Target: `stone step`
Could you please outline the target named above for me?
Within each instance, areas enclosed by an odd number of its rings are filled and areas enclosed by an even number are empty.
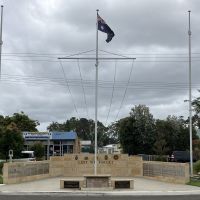
[[[113,187],[105,187],[97,188],[93,187],[95,188],[92,187],[88,188],[82,187],[81,190],[84,191],[112,191],[113,189]]]

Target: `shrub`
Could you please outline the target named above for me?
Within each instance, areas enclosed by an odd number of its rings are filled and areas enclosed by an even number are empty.
[[[36,158],[36,160],[42,160],[44,156],[44,147],[42,143],[36,143],[32,145],[34,146],[30,147],[32,148],[30,149],[34,151],[34,154]]]
[[[0,174],[4,173],[3,172],[3,170],[2,172],[4,162],[0,162]]]
[[[194,172],[196,173],[200,172],[200,160],[199,160],[195,163],[194,164]]]
[[[167,162],[167,157],[162,155],[158,155],[160,156],[156,156],[155,161]]]
[[[3,178],[0,174],[0,184],[3,184]]]

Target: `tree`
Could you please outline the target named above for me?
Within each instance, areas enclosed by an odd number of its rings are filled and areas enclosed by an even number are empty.
[[[6,159],[8,159],[8,152],[11,148],[14,152],[14,158],[18,158],[21,156],[21,152],[23,149],[24,141],[22,135],[22,131],[37,131],[37,130],[36,126],[40,124],[37,120],[33,120],[31,119],[26,115],[22,112],[20,113],[14,113],[13,116],[9,116],[3,117],[5,116],[0,115],[0,154],[1,158]]]
[[[135,130],[134,123],[136,122],[130,117],[128,117],[121,120],[120,121],[119,136],[119,140],[121,145],[123,149],[123,152],[126,153],[131,154],[129,155],[137,154],[142,152],[142,149],[140,145],[138,145],[139,143],[138,139],[137,141],[139,135],[138,134]]]
[[[171,154],[172,152],[176,150],[183,151],[189,150],[189,133],[188,124],[187,120],[184,120],[183,117],[169,116],[164,120],[157,120],[156,123],[156,141],[154,144],[154,151],[155,153],[160,155],[160,153],[162,153],[161,155],[167,154]],[[196,132],[196,131],[193,127],[193,139],[197,139]]]
[[[12,158],[19,158],[21,155],[21,151],[23,150],[24,144],[24,140],[21,133],[15,123],[11,122],[7,127],[3,128],[1,126],[0,139],[0,155],[2,159],[8,159],[8,154],[9,150],[13,149],[14,157]]]
[[[196,127],[197,125],[199,129],[200,127],[200,97],[197,98],[192,101],[192,105],[195,111],[195,115],[193,117],[193,123],[195,123]],[[199,91],[200,93],[200,90]]]
[[[38,143],[33,144],[33,146],[31,148],[32,151],[34,151],[34,154],[36,158],[36,160],[42,160],[42,159],[44,156],[44,152],[45,150],[43,144],[38,142]]]
[[[169,150],[169,146],[168,148],[167,143],[165,136],[165,126],[166,124],[164,120],[157,120],[156,123],[156,140],[154,144],[153,149],[155,153],[156,154],[162,156],[162,155],[166,155],[166,154]]]
[[[2,121],[3,125],[6,126],[10,124],[12,122],[16,124],[17,128],[21,131],[37,131],[37,128],[36,128],[39,124],[39,123],[37,120],[33,120],[28,117],[28,116],[23,113],[25,112],[20,112],[22,113],[14,113],[13,116],[6,116]],[[1,119],[0,121],[1,123]]]
[[[47,128],[48,131],[63,131],[60,123],[56,122],[52,122]]]
[[[120,124],[118,120],[117,122],[113,122],[110,126],[109,124],[106,134],[108,135],[109,140],[109,144],[115,144],[119,143],[119,126]]]
[[[124,151],[124,153],[135,154],[140,154],[144,153],[147,154],[151,154],[153,151],[153,145],[155,141],[155,121],[152,114],[149,112],[149,108],[144,105],[138,105],[131,109],[130,116],[121,120],[120,119],[119,138],[120,142]]]

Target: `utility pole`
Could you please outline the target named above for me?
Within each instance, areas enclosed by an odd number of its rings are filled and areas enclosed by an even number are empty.
[[[3,20],[3,5],[1,5],[1,20],[0,33],[0,80],[1,78],[1,63],[2,49],[2,45],[3,43],[2,38],[2,34]]]
[[[191,96],[191,32],[190,19],[190,15],[191,11],[188,11],[189,21],[189,28],[188,32],[189,44],[189,127],[190,143],[190,175],[192,178],[193,174],[193,158],[192,141],[192,109],[191,105],[192,101]]]

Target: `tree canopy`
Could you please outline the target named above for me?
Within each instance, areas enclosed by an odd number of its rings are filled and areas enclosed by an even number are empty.
[[[39,124],[40,123],[36,120],[33,120],[28,117],[29,116],[24,113],[25,112],[22,112],[18,113],[14,113],[13,116],[5,116],[5,117],[1,115],[0,118],[0,126],[7,126],[12,123],[15,123],[16,127],[20,130],[18,131],[37,131],[37,128],[36,128]]]
[[[139,105],[131,109],[130,116],[123,119],[119,120],[119,140],[122,146],[125,153],[134,154],[152,154],[163,155],[170,154],[176,150],[189,150],[189,134],[188,121],[183,119],[182,117],[169,116],[164,120],[154,120],[153,115],[149,112],[149,108],[143,105]],[[193,140],[197,139],[196,130],[193,125]]]
[[[144,154],[149,154],[153,153],[152,151],[152,147],[155,141],[155,120],[153,119],[153,115],[149,112],[149,108],[144,105],[139,105],[131,109],[130,116],[119,121],[120,125],[119,132],[119,139],[121,144],[124,151],[124,153],[133,154],[141,154],[146,153]]]
[[[198,97],[192,101],[192,105],[194,109],[195,113],[195,115],[193,117],[193,121],[195,124],[196,125],[197,125],[200,130],[200,97]],[[199,91],[200,93],[200,90]]]
[[[120,143],[124,152],[130,154],[155,154],[160,155],[169,154],[175,150],[189,150],[189,121],[182,118],[184,117],[169,116],[165,119],[159,119],[155,120],[148,107],[144,105],[133,106],[130,112],[130,115],[111,124],[106,128],[102,122],[98,121],[98,148],[107,145],[107,144]],[[11,116],[5,116],[0,115],[0,157],[8,159],[8,152],[10,149],[14,150],[14,156],[16,157],[20,156],[20,153],[23,148],[23,144],[22,131],[37,131],[37,127],[40,123],[36,120],[30,119],[27,115],[22,112],[20,113],[15,113]],[[75,131],[81,140],[91,140],[93,148],[91,152],[93,152],[94,146],[94,132],[95,124],[92,119],[81,118],[79,119],[73,117],[62,123],[53,122],[46,128],[50,131]],[[193,117],[193,142],[195,142],[194,146],[196,154],[200,155],[199,140],[197,136],[195,127],[200,126],[200,97],[191,102],[195,110],[195,114]],[[39,155],[43,151],[40,145],[36,146]]]
[[[16,158],[20,157],[21,151],[23,150],[24,142],[22,135],[22,131],[37,131],[37,130],[36,126],[40,124],[37,120],[33,120],[31,119],[26,115],[22,112],[20,113],[14,113],[13,116],[5,116],[0,115],[0,157],[3,159],[8,159],[8,151],[12,149],[14,153],[14,158]]]
[[[23,150],[24,142],[23,138],[21,133],[17,127],[12,121],[9,125],[3,128],[1,126],[0,137],[0,157],[7,160],[8,158],[9,150],[13,150],[14,154],[14,157],[12,158],[16,158],[20,157],[21,151]]]

